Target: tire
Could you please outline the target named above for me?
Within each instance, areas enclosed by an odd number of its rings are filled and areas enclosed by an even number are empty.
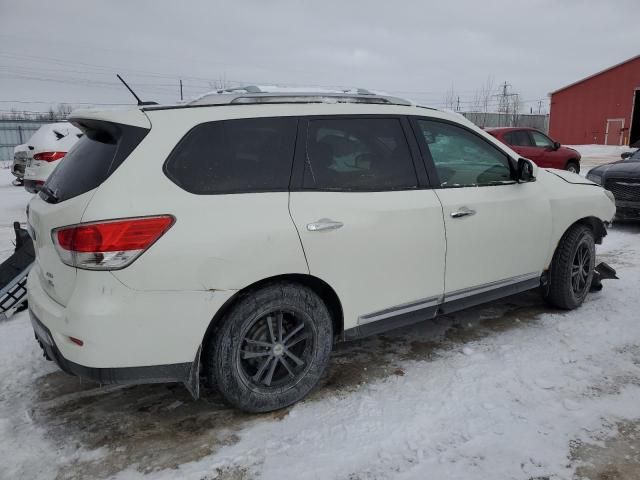
[[[574,160],[569,160],[566,165],[565,170],[578,174],[580,171],[580,167],[579,163]]]
[[[593,232],[587,227],[583,225],[574,225],[562,237],[554,254],[549,275],[549,284],[546,291],[545,298],[552,306],[568,310],[574,309],[582,304],[590,288],[594,274],[595,260],[595,244]]]
[[[205,359],[210,383],[216,385],[222,396],[229,404],[248,412],[267,412],[287,407],[308,395],[318,382],[328,366],[333,342],[333,328],[330,313],[321,298],[311,289],[294,283],[277,282],[245,295],[225,314],[217,331],[211,338],[206,350]]]

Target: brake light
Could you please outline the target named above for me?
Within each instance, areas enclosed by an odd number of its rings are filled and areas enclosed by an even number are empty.
[[[33,160],[38,160],[47,162],[51,162],[59,160],[63,158],[66,154],[66,152],[61,152],[57,151],[55,152],[44,152],[38,153],[33,156]]]
[[[65,264],[79,268],[93,270],[112,270],[124,268],[129,265],[162,236],[173,224],[175,220],[173,216],[167,215],[158,216],[131,218],[87,223],[54,229],[52,235],[53,242],[61,259]]]

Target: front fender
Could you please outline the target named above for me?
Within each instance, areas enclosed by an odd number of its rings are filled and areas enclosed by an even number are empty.
[[[544,181],[546,191],[549,199],[552,218],[551,242],[547,254],[545,268],[549,267],[558,243],[566,231],[574,224],[582,221],[592,227],[597,240],[601,240],[606,233],[605,226],[611,222],[615,214],[615,204],[607,195],[602,187],[586,180],[582,182],[575,178],[580,176],[566,172],[561,172],[570,177],[571,182],[552,172],[541,170],[539,178]]]

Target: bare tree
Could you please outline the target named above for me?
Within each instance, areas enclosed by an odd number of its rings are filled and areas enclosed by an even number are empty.
[[[457,104],[458,96],[455,91],[453,84],[452,84],[450,89],[445,93],[443,100],[443,108],[451,110],[455,110]]]
[[[57,112],[56,112],[59,118],[67,118],[70,114],[72,112],[73,108],[71,105],[62,103],[63,104],[59,104],[57,108]]]
[[[480,125],[483,129],[486,126],[487,118],[487,113],[489,112],[491,103],[495,93],[495,85],[492,77],[488,76],[484,83],[475,91],[474,98],[472,102],[472,110],[484,114],[478,118],[480,118]]]

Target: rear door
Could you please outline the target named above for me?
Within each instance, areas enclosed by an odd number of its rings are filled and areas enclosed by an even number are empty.
[[[52,232],[56,228],[80,223],[95,190],[126,158],[145,136],[149,129],[86,119],[83,126],[85,134],[74,146],[64,158],[42,188],[41,192],[30,201],[28,209],[28,221],[31,235],[35,238],[36,266],[33,274],[39,276],[41,284],[50,297],[65,306],[75,287],[76,269],[63,263],[60,258],[53,243]]]
[[[418,164],[416,139],[407,136],[408,122],[400,117],[361,116],[357,117],[334,116],[307,119],[303,123],[296,152],[296,165],[290,201],[290,211],[303,245],[311,274],[325,280],[337,293],[343,305],[345,329],[356,327],[364,334],[433,316],[443,291],[444,275],[445,240],[441,206],[435,193],[424,185],[424,164]]]
[[[429,168],[433,168],[439,189],[435,190],[442,204],[447,240],[444,311],[456,302],[460,305],[478,298],[486,299],[489,292],[531,288],[537,284],[545,262],[551,231],[550,206],[542,185],[538,182],[518,183],[512,180],[512,169],[508,156],[488,140],[470,129],[454,123],[436,119],[416,118],[414,125]]]

